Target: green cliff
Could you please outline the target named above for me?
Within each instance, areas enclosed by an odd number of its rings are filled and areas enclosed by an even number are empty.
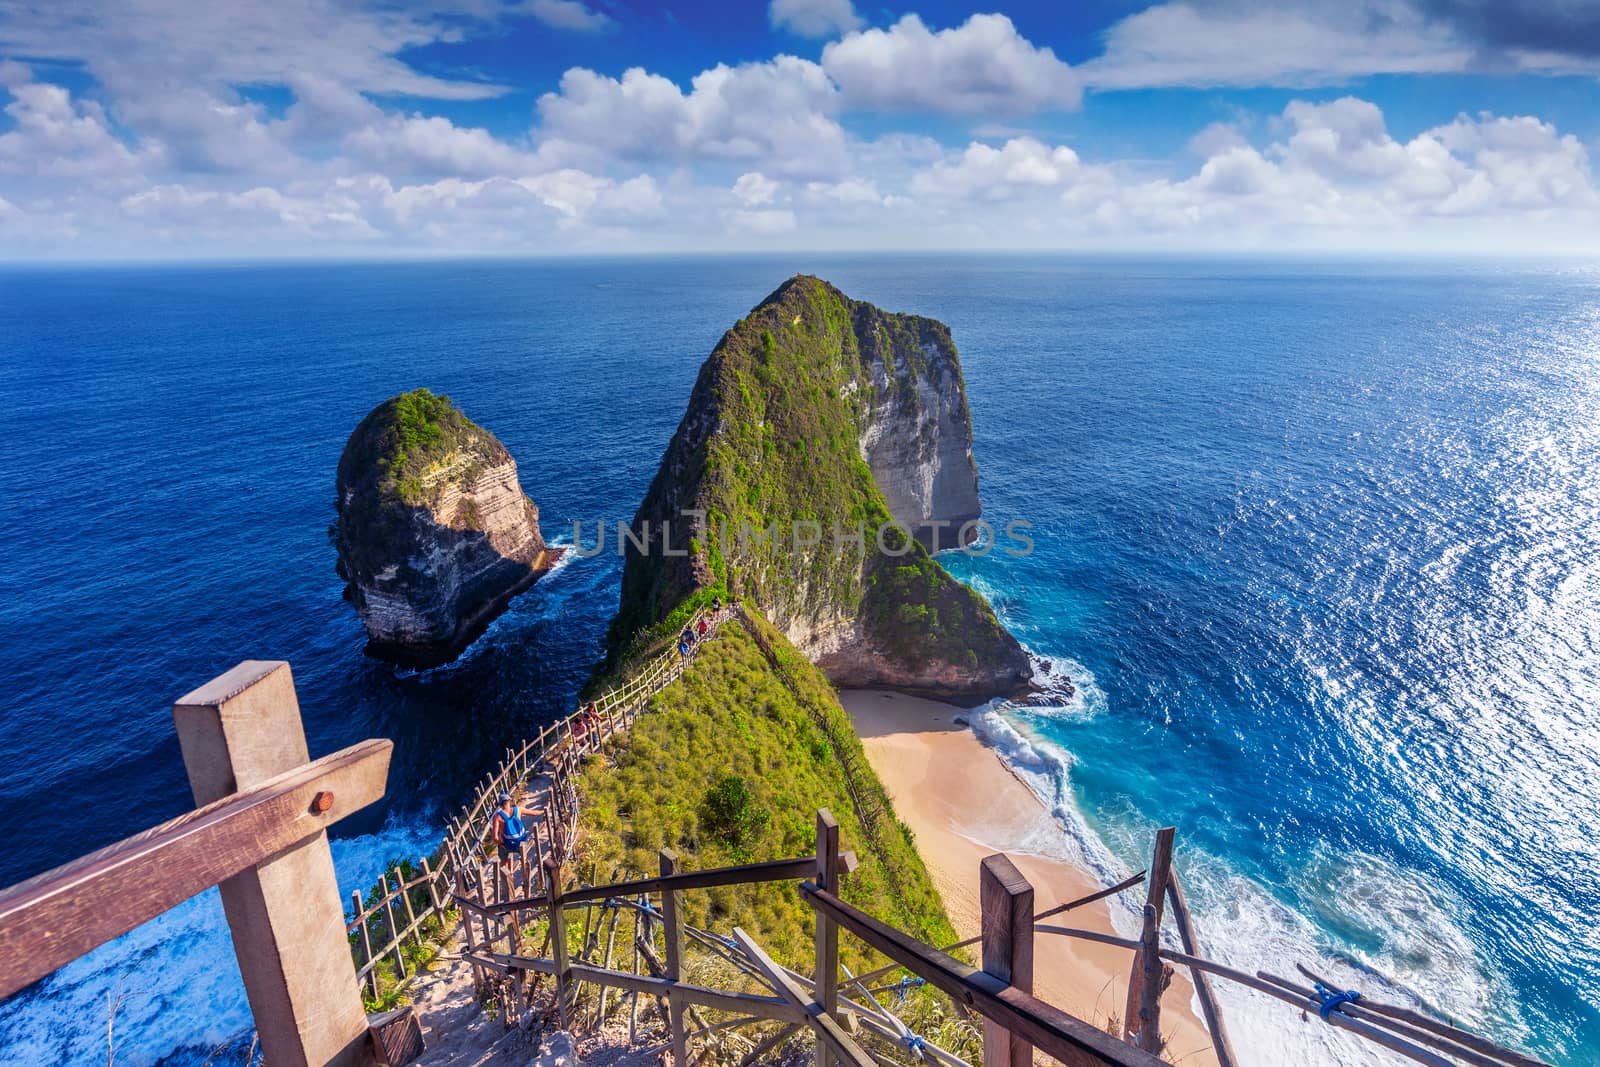
[[[699,372],[686,412],[634,521],[613,643],[621,648],[640,630],[660,621],[696,589],[719,588],[750,600],[839,686],[881,686],[973,703],[1020,690],[1031,676],[1027,657],[981,596],[950,577],[923,545],[938,536],[946,548],[973,535],[979,512],[966,399],[957,354],[946,327],[932,319],[888,313],[847,297],[823,280],[797,275],[726,333]]]

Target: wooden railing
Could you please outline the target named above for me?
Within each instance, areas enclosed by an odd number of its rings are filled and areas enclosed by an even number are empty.
[[[514,860],[507,879],[542,885],[546,860],[565,860],[578,817],[571,772],[581,757],[601,750],[633,723],[651,697],[677,678],[699,649],[733,613],[731,608],[697,613],[686,625],[693,631],[704,618],[708,630],[685,658],[674,647],[652,659],[624,684],[603,693],[506,753],[499,765],[476,786],[472,800],[450,819],[439,847],[431,857],[421,858],[410,875],[398,868],[383,873],[368,894],[353,892],[347,923],[358,981],[371,1002],[399,992],[414,978],[404,950],[408,941],[419,950],[425,949],[423,931],[430,919],[447,920],[458,879],[474,885],[499,877],[486,863],[493,849],[492,818],[500,791],[517,795],[542,772],[549,779],[547,815],[533,822],[528,850]],[[387,962],[395,980],[386,986],[378,974]]]
[[[966,1067],[964,1060],[911,1029],[879,1002],[872,985],[899,971],[943,992],[962,1010],[982,1020],[983,1067],[1028,1067],[1037,1051],[1071,1067],[1157,1067],[1161,1062],[1161,996],[1173,965],[1190,969],[1214,1054],[1221,1067],[1238,1064],[1210,983],[1214,979],[1230,980],[1299,1008],[1316,1010],[1328,1024],[1430,1067],[1549,1067],[1539,1061],[1408,1009],[1338,994],[1311,970],[1300,970],[1315,988],[1260,972],[1253,976],[1200,956],[1188,906],[1172,864],[1173,830],[1159,832],[1150,872],[1035,914],[1033,888],[1006,855],[989,855],[978,867],[981,934],[944,950],[926,944],[840,899],[841,877],[855,868],[855,855],[839,852],[837,824],[826,810],[817,812],[816,856],[683,873],[673,852],[662,850],[660,875],[595,886],[570,885],[552,863],[539,891],[508,897],[504,882],[461,887],[457,894],[476,982],[505,1006],[507,1023],[530,1023],[540,978],[554,978],[553,1011],[563,1026],[574,1024],[578,986],[599,988],[594,1024],[604,1021],[608,988],[659,999],[667,1035],[660,1047],[678,1066],[690,1063],[691,1039],[742,1026],[764,1027],[765,1033],[742,1062],[750,1066],[807,1028],[816,1037],[818,1065],[894,1063],[899,1055],[945,1067]],[[804,975],[774,961],[744,930],[734,928],[731,938],[685,925],[681,897],[685,891],[793,880],[816,915],[815,957]],[[1132,952],[1127,1022],[1120,1033],[1110,1033],[1033,995],[1036,933],[1090,940]],[[1139,939],[1049,924],[1044,921],[1140,886],[1145,886],[1144,923]],[[760,989],[713,988],[685,981],[685,949],[691,946],[720,958]],[[839,964],[838,936],[843,931],[888,960],[887,965],[857,977]],[[620,912],[634,913],[636,961],[630,970],[614,966],[612,948]],[[1170,905],[1183,951],[1161,947],[1161,904]],[[584,928],[573,956],[567,911],[584,908]],[[980,944],[982,965],[974,967],[949,952]],[[530,920],[543,928],[541,950],[526,952]],[[595,909],[612,916],[610,935],[603,937]],[[713,1022],[696,1016],[699,1008],[733,1015]]]
[[[178,701],[172,712],[197,809],[0,892],[0,998],[7,997],[56,969],[213,886],[218,886],[264,1056],[273,1064],[367,1064],[407,1044],[393,1028],[373,1029],[352,983],[326,828],[383,796],[392,744],[375,738],[314,761],[309,758],[292,679],[286,662],[247,661]]]

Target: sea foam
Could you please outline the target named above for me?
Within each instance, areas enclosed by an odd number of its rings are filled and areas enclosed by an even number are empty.
[[[1366,854],[1318,855],[1285,890],[1298,900],[1325,901],[1310,918],[1212,854],[1188,848],[1179,857],[1204,954],[1252,975],[1260,968],[1308,986],[1293,964],[1303,963],[1343,988],[1358,988],[1389,1002],[1436,1012],[1448,1006],[1450,1016],[1471,1027],[1490,1017],[1493,983],[1471,941],[1455,921],[1440,888],[1423,877]],[[1071,676],[1078,693],[1096,693],[1099,700],[1076,697],[1060,706],[995,702],[969,716],[970,727],[1046,805],[1054,825],[1034,828],[1012,845],[1020,850],[1070,862],[1110,885],[1132,872],[1082,814],[1072,797],[1072,753],[1029,729],[1030,716],[1084,715],[1089,707],[1103,708],[1104,698],[1086,670],[1074,663]],[[1214,982],[1233,1046],[1245,1064],[1275,1067],[1292,1063],[1315,1067],[1375,1067],[1392,1062],[1391,1054],[1336,1029],[1286,1003],[1227,981]],[[1111,900],[1112,925],[1124,937],[1138,937],[1140,894],[1129,892]]]

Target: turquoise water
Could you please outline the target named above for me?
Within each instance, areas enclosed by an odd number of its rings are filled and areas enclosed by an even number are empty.
[[[0,554],[0,686],[0,815],[9,829],[0,882],[34,873],[189,806],[168,710],[172,698],[247,656],[291,660],[314,753],[379,733],[397,742],[389,799],[334,841],[345,888],[364,886],[385,859],[417,853],[499,751],[567,707],[598,651],[621,573],[614,555],[575,561],[520,599],[459,664],[419,675],[366,660],[327,545],[334,466],[348,429],[382,397],[422,383],[449,393],[511,448],[550,537],[570,540],[570,522],[630,517],[678,420],[698,366],[724,329],[793,271],[819,272],[854,296],[949,322],[966,367],[985,506],[991,519],[1030,521],[1037,550],[1028,558],[944,559],[987,593],[1022,640],[1072,678],[1078,695],[1051,708],[1003,708],[981,723],[1059,810],[1059,850],[1112,871],[1140,865],[1154,826],[1178,825],[1180,865],[1217,954],[1281,973],[1313,959],[1364,989],[1431,1005],[1564,1064],[1598,1063],[1600,744],[1600,374],[1600,272],[1563,266],[806,257],[15,272],[0,274]],[[103,997],[123,982],[121,1063],[195,1062],[249,1023],[212,894],[0,1006],[0,1063],[104,1062]],[[1259,1063],[1363,1061],[1296,1013],[1235,995],[1228,1015]]]

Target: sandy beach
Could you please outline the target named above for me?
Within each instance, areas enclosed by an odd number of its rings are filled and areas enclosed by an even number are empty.
[[[1037,910],[1092,893],[1102,886],[1091,874],[1059,860],[1019,851],[1020,844],[1052,818],[1036,795],[966,728],[951,721],[962,709],[925,699],[860,689],[840,693],[873,766],[892,797],[899,817],[910,827],[959,933],[965,938],[979,932],[978,869],[983,856],[1005,851],[1034,886]],[[1040,935],[1036,945],[1036,995],[1098,1026],[1123,1014],[1132,955],[1127,950],[1053,935]],[[1208,1035],[1192,1009],[1193,989],[1187,975],[1178,974],[1162,1000],[1161,1028],[1168,1042],[1165,1058],[1186,1066],[1215,1064]],[[1108,904],[1099,902],[1065,914],[1051,922],[1114,934]]]

